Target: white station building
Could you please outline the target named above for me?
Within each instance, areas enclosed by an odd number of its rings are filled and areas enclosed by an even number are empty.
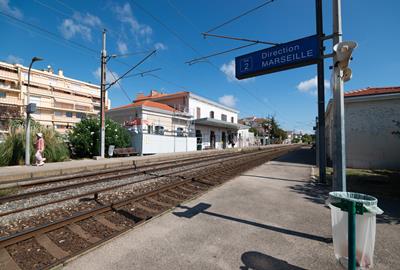
[[[132,145],[138,153],[147,154],[190,151],[210,149],[221,149],[237,147],[245,147],[249,145],[249,140],[246,131],[249,127],[238,124],[238,111],[234,109],[197,95],[190,92],[180,92],[169,94],[161,93],[152,89],[149,95],[138,94],[136,99],[130,104],[108,110],[105,114],[115,121],[125,125],[132,133]]]

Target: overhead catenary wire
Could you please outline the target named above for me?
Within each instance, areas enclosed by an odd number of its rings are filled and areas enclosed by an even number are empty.
[[[268,0],[262,4],[255,7],[239,15],[234,17],[235,18],[229,19],[229,20],[214,27],[205,32],[205,33],[209,33],[214,31],[228,24],[233,22],[240,18],[249,14],[267,5],[268,4],[272,3],[275,0]]]
[[[150,57],[154,54],[155,54],[157,50],[153,50],[152,52],[145,57],[131,68],[122,75],[117,79],[111,83],[110,83],[106,89],[106,90],[110,88],[113,85],[122,79],[133,70],[140,65]]]
[[[108,66],[108,70],[109,70],[111,75],[118,85],[121,90],[122,90],[128,101],[129,102],[133,101],[132,100],[128,94],[125,90],[122,85],[118,80],[117,82],[117,79],[114,74],[114,73]]]
[[[215,53],[205,56],[204,56],[190,60],[185,62],[186,63],[190,65],[194,64],[200,61],[208,59],[212,57],[218,56],[224,54],[229,53],[233,51],[239,50],[244,48],[252,46],[258,44],[256,43],[251,43],[253,44],[249,44],[238,47],[232,48],[231,49],[220,52]]]
[[[219,35],[206,33],[202,33],[202,34],[204,37],[205,38],[209,36],[211,37],[215,37],[220,38],[233,40],[249,42],[261,44],[272,45],[279,45],[280,43],[265,41],[256,40],[244,38],[233,37],[229,36]]]

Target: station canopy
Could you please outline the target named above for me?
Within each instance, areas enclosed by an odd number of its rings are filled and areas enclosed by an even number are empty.
[[[220,120],[212,118],[199,118],[201,119],[196,119],[193,121],[195,125],[199,125],[216,127],[230,129],[238,130],[243,128],[243,125],[238,124]]]

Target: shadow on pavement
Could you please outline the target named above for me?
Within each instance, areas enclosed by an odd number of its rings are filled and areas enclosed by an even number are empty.
[[[240,270],[307,270],[288,263],[286,261],[280,260],[271,256],[255,251],[250,251],[242,254],[241,257],[242,263],[245,265],[240,267]]]
[[[311,202],[323,205],[328,197],[328,193],[331,191],[331,187],[327,185],[321,184],[314,182],[310,182],[303,184],[299,184],[289,187],[293,191],[302,194],[304,198],[311,201]],[[377,196],[378,202],[378,206],[385,212],[381,215],[377,215],[377,223],[400,224],[400,213],[399,200],[392,199],[379,196]]]
[[[305,146],[288,154],[276,159],[276,161],[291,163],[303,164],[308,165],[314,165],[317,163],[315,162],[316,154],[315,149],[311,149],[311,147]]]
[[[212,205],[205,203],[200,203],[195,206],[191,207],[179,205],[178,207],[187,210],[183,212],[172,212],[175,216],[187,218],[191,218],[199,214],[204,214],[224,219],[241,223],[265,229],[272,231],[294,236],[308,239],[325,243],[332,243],[332,239],[316,235],[306,233],[292,230],[274,226],[255,222],[233,217],[208,211],[206,210]]]

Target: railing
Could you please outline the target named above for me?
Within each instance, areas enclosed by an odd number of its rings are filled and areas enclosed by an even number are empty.
[[[0,98],[0,103],[6,104],[15,105],[21,106],[23,103],[24,102],[20,99],[16,97],[10,97],[8,96],[4,98]]]
[[[2,70],[0,70],[0,76],[6,78],[15,79],[13,80],[18,80],[18,74],[17,72],[13,72]]]

